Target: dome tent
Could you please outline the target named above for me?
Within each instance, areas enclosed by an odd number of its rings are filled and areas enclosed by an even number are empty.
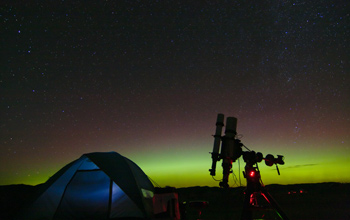
[[[17,219],[107,219],[130,218],[150,218],[153,212],[152,202],[154,187],[144,172],[135,163],[115,152],[100,152],[85,154],[78,159],[70,163],[64,167],[53,176],[44,184],[40,194],[34,202],[21,212]]]

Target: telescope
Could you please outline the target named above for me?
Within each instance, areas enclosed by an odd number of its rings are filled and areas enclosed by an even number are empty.
[[[278,154],[276,159],[272,154],[267,154],[265,158],[264,158],[262,153],[248,150],[249,151],[243,151],[242,147],[245,147],[237,137],[237,118],[233,117],[227,117],[226,122],[225,130],[225,134],[226,135],[222,136],[222,132],[224,125],[224,114],[217,114],[216,129],[214,137],[214,142],[212,156],[212,164],[211,169],[209,169],[211,177],[216,175],[216,165],[218,161],[222,160],[223,178],[219,185],[224,188],[229,187],[228,182],[229,174],[232,173],[232,163],[234,162],[242,156],[244,161],[250,167],[264,160],[267,166],[271,166],[275,164],[277,169],[278,174],[280,175],[279,170],[277,164],[284,165],[284,157]]]
[[[233,117],[227,117],[225,126],[224,122],[225,114],[217,114],[216,127],[214,138],[213,152],[211,152],[212,164],[210,171],[210,175],[214,177],[216,174],[216,163],[222,159],[223,177],[219,184],[220,187],[224,188],[228,188],[229,186],[228,182],[230,173],[232,173],[232,163],[233,163],[242,156],[244,161],[246,164],[243,174],[247,181],[247,187],[244,194],[244,201],[241,220],[248,220],[253,219],[253,212],[257,209],[261,210],[262,208],[257,202],[258,195],[262,195],[281,219],[288,219],[287,217],[272,197],[265,188],[262,182],[258,164],[264,160],[267,166],[271,166],[275,165],[279,176],[280,174],[277,164],[282,165],[284,164],[284,155],[278,155],[275,157],[271,154],[267,154],[264,158],[262,153],[249,150],[237,137],[237,118]],[[223,127],[225,127],[225,134],[222,136]],[[247,149],[247,151],[243,151],[243,147]]]

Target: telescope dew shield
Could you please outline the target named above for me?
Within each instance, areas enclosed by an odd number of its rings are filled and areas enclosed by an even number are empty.
[[[230,135],[230,138],[232,134],[233,136],[233,137],[238,133],[236,132],[237,126],[237,118],[233,117],[227,117],[226,124],[225,135]]]
[[[215,176],[216,166],[216,164],[219,159],[219,152],[221,141],[222,127],[223,129],[224,123],[224,114],[218,114],[217,117],[216,125],[216,129],[214,137],[214,142],[212,156],[212,168],[208,171],[210,171],[210,175]]]

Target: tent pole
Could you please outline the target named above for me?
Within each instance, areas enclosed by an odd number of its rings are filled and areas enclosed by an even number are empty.
[[[108,210],[107,215],[108,215],[107,218],[108,220],[110,217],[111,212],[112,200],[113,184],[113,183],[112,179],[110,179],[109,194]]]

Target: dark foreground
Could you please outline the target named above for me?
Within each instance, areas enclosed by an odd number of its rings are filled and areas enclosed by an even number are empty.
[[[267,189],[290,219],[350,219],[350,184],[332,183],[320,183],[318,184],[278,185],[272,185],[266,186]],[[189,220],[193,220],[198,218],[198,213],[196,209],[189,206],[191,201],[206,201],[209,205],[202,209],[201,219],[212,220],[231,220],[240,218],[243,205],[243,194],[244,188],[241,187],[237,188],[223,189],[215,187],[191,187],[178,189],[180,204],[183,208],[183,217]],[[11,216],[18,211],[25,201],[30,200],[35,194],[36,187],[25,185],[12,185],[10,186],[0,186],[0,219],[11,219]]]
[[[278,203],[289,219],[303,219],[307,220],[316,219],[350,219],[350,184],[330,183],[320,183],[318,184],[279,185],[272,185],[266,186],[267,190]],[[208,207],[202,210],[201,219],[229,220],[240,219],[243,203],[243,195],[244,187],[227,189],[203,187],[193,187],[189,188],[182,188],[178,189],[181,202],[198,200],[209,201]],[[198,215],[194,209],[187,208],[187,213],[188,219],[195,219]],[[268,213],[272,218],[275,213]]]

